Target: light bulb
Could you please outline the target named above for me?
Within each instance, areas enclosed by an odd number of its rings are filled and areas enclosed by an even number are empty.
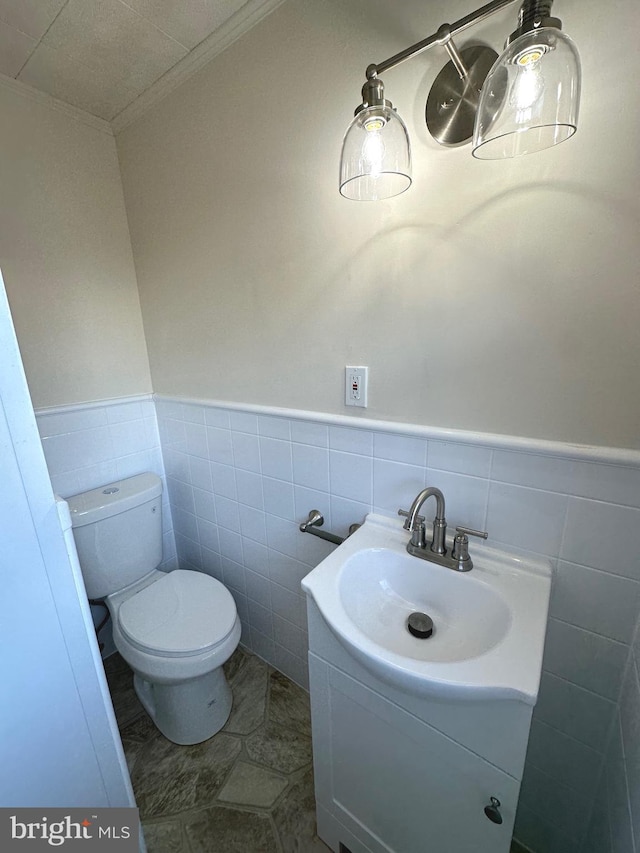
[[[363,125],[364,129],[368,132],[373,132],[382,130],[387,123],[385,118],[381,115],[373,115],[368,117],[364,120]]]
[[[534,118],[542,103],[542,98],[545,88],[544,77],[540,60],[549,49],[546,45],[529,46],[518,54],[514,59],[514,63],[517,67],[517,75],[513,85],[509,101],[516,112],[516,122],[521,123],[527,122]],[[538,110],[532,109],[538,103]]]
[[[362,150],[363,164],[367,173],[374,175],[380,174],[381,169],[385,154],[385,146],[381,135],[379,132],[371,130],[367,134]]]
[[[519,71],[513,86],[509,101],[515,112],[515,119],[517,123],[523,123],[531,121],[538,114],[545,88],[542,71],[538,62],[525,66]]]

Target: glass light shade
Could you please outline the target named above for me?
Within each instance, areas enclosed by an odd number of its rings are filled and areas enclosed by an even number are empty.
[[[571,137],[577,129],[581,79],[579,55],[571,39],[555,27],[544,27],[524,34],[513,41],[495,63],[484,83],[475,124],[472,154],[479,159],[495,159],[508,158],[539,151],[557,144]]]
[[[340,192],[345,198],[362,201],[386,199],[404,192],[412,184],[410,143],[406,126],[394,109],[386,105],[364,107],[355,117],[348,128],[343,141],[340,169]]]

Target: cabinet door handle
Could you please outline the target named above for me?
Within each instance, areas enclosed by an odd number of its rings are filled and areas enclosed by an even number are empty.
[[[490,799],[491,803],[484,808],[484,812],[488,819],[497,824],[502,824],[503,820],[500,810],[501,803],[497,798],[492,796]]]

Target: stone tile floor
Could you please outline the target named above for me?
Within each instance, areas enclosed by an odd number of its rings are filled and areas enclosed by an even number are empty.
[[[257,657],[239,648],[224,667],[235,698],[231,714],[223,730],[204,743],[187,747],[171,743],[157,730],[139,702],[133,688],[131,670],[117,653],[105,661],[105,668],[149,853],[326,853],[330,850],[316,835],[309,698],[306,692]],[[527,853],[514,843],[511,853]]]
[[[181,747],[167,740],[154,726],[133,691],[131,670],[119,655],[113,655],[104,663],[149,853],[326,853],[330,849],[315,836],[315,806],[313,782],[309,698],[307,693],[261,660],[239,648],[225,666],[234,696],[233,710],[223,730],[203,744]]]

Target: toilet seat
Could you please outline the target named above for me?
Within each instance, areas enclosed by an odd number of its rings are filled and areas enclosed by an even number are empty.
[[[227,638],[234,628],[237,616],[235,603],[229,591],[217,580],[200,572],[188,570],[176,570],[166,574],[122,603],[118,610],[118,623],[123,635],[132,646],[149,654],[167,657],[186,657],[208,652]]]

